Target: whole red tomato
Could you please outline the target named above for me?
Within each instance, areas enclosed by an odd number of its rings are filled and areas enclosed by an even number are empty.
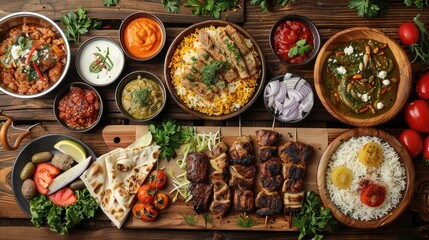
[[[420,154],[423,148],[423,143],[422,139],[420,135],[417,131],[411,129],[407,129],[401,132],[399,139],[400,141],[404,146],[407,150],[411,157],[413,158]]]
[[[426,100],[429,100],[429,72],[427,72],[421,76],[417,82],[416,89],[417,94],[419,98]]]
[[[400,40],[406,45],[411,45],[418,42],[420,37],[420,32],[417,26],[412,22],[408,22],[401,24],[398,30],[398,35]]]
[[[141,203],[150,204],[154,201],[155,193],[156,193],[156,189],[152,188],[149,184],[145,184],[138,188],[137,193],[137,197],[138,199]]]
[[[376,184],[370,184],[364,188],[360,196],[360,199],[362,203],[370,207],[377,207],[381,205],[384,201],[386,196],[386,189],[383,187]]]
[[[167,180],[167,176],[164,170],[154,170],[150,173],[149,178],[149,184],[152,188],[159,189],[163,187],[166,184]]]
[[[405,108],[405,119],[409,126],[413,129],[419,132],[425,133],[429,133],[429,105],[426,101],[419,99],[407,104]]]
[[[423,148],[423,157],[426,162],[428,162],[429,160],[429,136],[427,136],[424,141]]]

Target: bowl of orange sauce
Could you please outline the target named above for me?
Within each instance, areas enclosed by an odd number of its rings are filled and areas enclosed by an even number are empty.
[[[132,59],[139,61],[146,61],[151,59],[158,55],[164,47],[166,40],[166,31],[164,25],[158,17],[152,14],[144,12],[138,12],[128,16],[122,23],[120,27],[119,34],[120,44],[126,55]]]

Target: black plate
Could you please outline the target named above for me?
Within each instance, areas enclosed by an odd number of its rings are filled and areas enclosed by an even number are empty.
[[[50,135],[46,135],[35,139],[22,149],[18,155],[15,161],[12,172],[12,189],[16,200],[21,209],[29,216],[31,216],[29,202],[28,200],[24,198],[21,192],[21,187],[23,182],[20,178],[20,173],[26,163],[30,161],[33,154],[44,151],[49,151],[54,154],[60,152],[53,147],[58,142],[62,140],[71,140],[76,142],[82,146],[85,150],[87,156],[92,156],[93,160],[95,160],[96,156],[94,152],[83,142],[73,137],[65,135],[59,134],[52,134]]]

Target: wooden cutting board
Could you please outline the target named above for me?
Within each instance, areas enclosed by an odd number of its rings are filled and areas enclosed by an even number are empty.
[[[139,219],[135,219],[131,214],[124,226],[126,228],[138,228],[191,229],[244,230],[271,231],[292,231],[297,230],[291,224],[288,216],[281,215],[270,217],[265,226],[265,218],[258,217],[256,214],[249,214],[252,218],[256,219],[257,223],[254,227],[244,229],[237,226],[236,222],[241,213],[232,210],[224,217],[220,219],[214,217],[211,224],[205,223],[204,216],[195,214],[192,205],[192,201],[186,203],[182,200],[178,200],[166,209],[160,212],[158,218],[155,222],[147,223],[143,222]],[[282,141],[292,140],[299,141],[310,145],[314,148],[315,152],[307,168],[305,179],[305,189],[317,192],[316,175],[318,163],[321,156],[329,141],[340,133],[345,129],[305,128],[276,128],[275,130],[283,135]],[[105,127],[102,132],[103,138],[110,150],[121,147],[125,148],[148,131],[148,125],[111,125]],[[229,147],[240,133],[238,127],[195,127],[197,133],[204,133],[217,132],[219,129],[223,140]],[[165,167],[167,171],[177,175],[183,172],[177,165],[175,160],[167,161],[163,160],[159,162],[159,167]],[[255,131],[262,128],[250,127],[242,127],[242,135],[250,135],[253,141],[254,153],[258,157],[258,147],[255,141]],[[182,215],[192,215],[193,213],[198,218],[198,222],[191,226],[186,224]],[[162,191],[168,193],[172,189],[171,176],[166,186]],[[259,174],[256,177],[255,198],[260,189]],[[170,200],[175,195],[170,194]]]

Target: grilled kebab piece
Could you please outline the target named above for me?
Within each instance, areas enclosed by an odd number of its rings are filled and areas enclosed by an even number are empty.
[[[199,214],[203,213],[208,209],[209,205],[212,195],[213,190],[212,185],[207,182],[208,168],[209,160],[206,154],[202,153],[192,153],[187,156],[186,163],[186,167],[188,180],[193,183],[188,187],[192,194],[193,204],[194,210]]]
[[[268,191],[264,189],[263,190],[259,192],[255,200],[255,204],[257,208],[256,213],[260,216],[270,216],[272,215],[281,213],[283,210],[283,200],[279,192],[275,191]]]
[[[190,184],[189,189],[190,190],[193,197],[192,196],[194,210],[195,210],[197,214],[199,214],[203,213],[208,209],[212,194],[213,189],[210,183],[203,183],[199,182],[201,183],[194,183]]]
[[[218,216],[222,216],[226,213],[229,208],[231,204],[231,193],[230,188],[228,184],[229,176],[229,166],[228,157],[226,153],[228,149],[225,143],[219,142],[212,150],[209,154],[210,160],[210,164],[214,170],[209,176],[214,187],[213,188],[214,191],[213,200],[210,206],[210,210],[214,215]]]
[[[273,146],[279,142],[281,140],[282,136],[282,135],[276,132],[275,131],[262,129],[263,130],[257,130],[256,133],[257,144],[260,146]]]
[[[251,140],[249,136],[241,136],[243,137],[238,137],[237,139],[232,145],[229,150],[231,159],[230,158],[230,162],[233,164],[239,164],[248,165],[253,164],[254,159],[254,155],[252,153],[252,147]]]

